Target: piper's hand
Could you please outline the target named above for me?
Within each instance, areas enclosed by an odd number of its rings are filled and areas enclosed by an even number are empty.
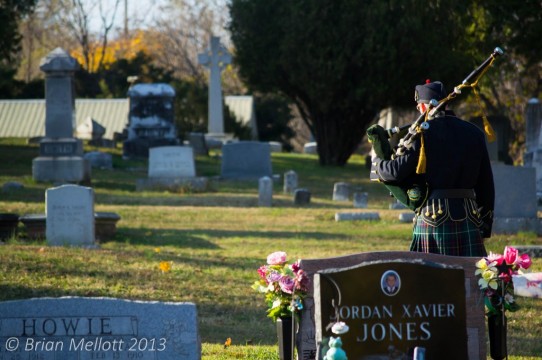
[[[369,140],[370,142],[374,142],[375,139],[386,139],[387,137],[387,133],[385,129],[381,126],[377,124],[374,124],[369,127],[366,132]]]

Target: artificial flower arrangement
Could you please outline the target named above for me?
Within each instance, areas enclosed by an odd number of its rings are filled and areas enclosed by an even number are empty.
[[[253,284],[252,288],[258,292],[265,294],[265,301],[269,308],[267,311],[268,316],[275,321],[281,317],[290,317],[303,307],[303,300],[307,293],[309,284],[309,279],[306,273],[299,266],[299,261],[289,265],[287,262],[287,253],[280,251],[269,254],[267,258],[267,264],[260,267],[258,271],[260,279]]]
[[[506,311],[515,311],[520,308],[515,301],[514,296],[513,276],[530,267],[531,263],[530,257],[526,254],[520,255],[517,249],[506,246],[502,255],[490,253],[489,256],[483,258],[476,263],[477,270],[475,271],[475,275],[481,275],[478,284],[484,295],[486,308],[488,309],[488,316],[495,315],[499,315]]]

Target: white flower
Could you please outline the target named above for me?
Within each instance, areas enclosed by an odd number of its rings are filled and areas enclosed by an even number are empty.
[[[282,300],[278,299],[274,301],[272,305],[272,308],[276,308],[281,306],[281,301]]]
[[[343,322],[338,322],[333,325],[331,330],[333,333],[338,335],[343,334],[349,331],[349,327]]]

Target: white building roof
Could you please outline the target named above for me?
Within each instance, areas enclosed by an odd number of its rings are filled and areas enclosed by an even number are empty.
[[[45,99],[37,99],[35,100],[0,100],[0,137],[28,138],[45,136]],[[128,121],[129,104],[128,99],[76,99],[75,104],[76,127],[84,122],[86,118],[90,117],[106,129],[104,138],[112,140],[115,132],[122,133],[122,132]]]

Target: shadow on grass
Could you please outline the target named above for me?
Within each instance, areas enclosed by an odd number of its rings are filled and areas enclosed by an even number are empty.
[[[217,249],[221,247],[206,238],[216,239],[223,238],[254,238],[277,239],[315,239],[324,241],[328,240],[349,239],[350,237],[344,234],[336,233],[285,231],[254,231],[232,230],[194,230],[158,229],[146,228],[130,229],[120,228],[117,232],[116,236],[106,242],[128,243],[132,245],[167,246],[174,246],[182,248],[209,249]]]
[[[243,306],[230,306],[208,303],[200,304],[196,301],[198,314],[199,330],[202,342],[223,344],[226,338],[231,337],[237,344],[251,344],[274,345],[277,341],[274,324],[271,319],[266,318],[265,309]],[[107,289],[79,290],[65,290],[48,287],[17,285],[0,285],[0,300],[21,300],[40,297],[63,297],[67,296],[88,297],[110,297]]]

